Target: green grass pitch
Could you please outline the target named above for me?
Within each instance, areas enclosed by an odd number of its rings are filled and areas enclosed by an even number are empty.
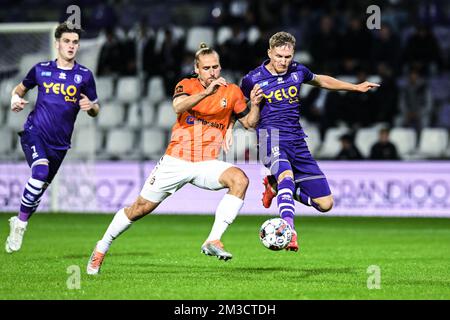
[[[113,244],[105,260],[100,277],[92,277],[85,274],[85,266],[95,242],[102,236],[112,218],[112,215],[36,214],[30,222],[21,251],[10,255],[3,251],[0,255],[0,299],[181,299],[185,300],[212,299],[281,299],[285,300],[308,299],[450,299],[450,219],[415,219],[331,217],[297,217],[296,222],[301,248],[299,252],[273,252],[263,247],[258,238],[259,226],[268,216],[239,216],[222,239],[226,248],[235,255],[231,261],[225,262],[200,254],[200,247],[212,225],[214,216],[151,215],[136,223]],[[368,278],[374,275],[367,270],[373,264],[380,268],[380,289],[367,289]],[[0,240],[5,240],[9,229],[7,220],[12,214],[0,214]],[[67,284],[76,274],[77,265],[81,270],[80,289],[69,289]]]

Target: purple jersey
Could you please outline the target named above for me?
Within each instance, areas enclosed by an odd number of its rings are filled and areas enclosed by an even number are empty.
[[[56,61],[49,61],[36,64],[28,73],[22,82],[26,88],[31,89],[38,85],[38,95],[34,109],[29,115],[24,125],[25,130],[31,127],[37,129],[39,135],[48,146],[54,149],[63,150],[69,149],[75,121],[78,113],[80,109],[79,102],[81,98],[81,93],[85,94],[92,102],[97,103],[97,96],[95,83],[93,75],[91,71],[83,66],[75,62],[74,67],[69,70],[61,69],[57,67]]]
[[[270,134],[271,130],[276,129],[279,131],[279,140],[297,140],[306,136],[300,124],[300,108],[299,93],[301,84],[313,80],[314,75],[308,68],[296,62],[292,62],[287,71],[284,75],[273,75],[267,70],[266,65],[269,61],[267,60],[262,65],[250,72],[242,79],[241,88],[246,98],[250,99],[250,93],[256,83],[259,85],[263,91],[264,98],[261,103],[260,120],[256,131],[265,130]]]

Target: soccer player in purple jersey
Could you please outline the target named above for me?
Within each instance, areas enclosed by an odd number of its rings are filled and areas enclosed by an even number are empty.
[[[338,80],[330,76],[314,74],[305,66],[293,61],[296,38],[287,32],[278,32],[269,39],[268,59],[262,65],[251,71],[242,79],[241,88],[247,98],[259,101],[257,105],[259,109],[259,119],[249,125],[257,129],[259,149],[263,154],[264,165],[270,169],[272,175],[264,178],[265,191],[263,195],[263,204],[266,208],[270,207],[272,199],[277,196],[280,217],[287,221],[294,230],[292,240],[286,249],[292,251],[298,251],[297,234],[294,229],[295,199],[322,212],[330,211],[333,205],[333,198],[326,178],[309,151],[305,139],[306,135],[300,124],[300,106],[299,95],[301,83],[305,83],[325,89],[365,92],[380,85],[369,82],[354,84]]]
[[[5,244],[5,250],[10,253],[17,251],[21,248],[23,237],[28,221],[39,205],[41,197],[56,174],[69,148],[76,118],[80,109],[93,117],[97,116],[99,109],[94,78],[92,72],[74,60],[80,45],[80,39],[81,29],[70,28],[66,22],[55,28],[55,44],[57,51],[57,60],[37,63],[28,73],[22,82],[12,90],[11,109],[14,113],[22,111],[28,102],[23,98],[27,91],[38,86],[38,95],[34,110],[30,112],[23,128],[19,134],[21,143],[27,162],[31,169],[31,176],[24,188],[19,214],[10,219],[10,233]]]

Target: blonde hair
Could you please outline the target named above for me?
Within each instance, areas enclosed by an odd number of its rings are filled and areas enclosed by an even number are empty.
[[[291,45],[295,50],[296,41],[295,37],[291,34],[287,32],[281,31],[282,32],[278,32],[271,36],[269,40],[269,48],[272,49],[276,47],[282,47],[280,46]]]
[[[195,65],[198,66],[199,62],[199,57],[204,55],[215,54],[216,54],[219,59],[219,56],[217,52],[213,49],[207,46],[207,44],[203,42],[201,42],[199,46],[199,50],[195,53]]]

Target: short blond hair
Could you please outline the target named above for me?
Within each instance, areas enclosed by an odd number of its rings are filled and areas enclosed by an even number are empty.
[[[206,43],[202,42],[199,46],[199,50],[195,53],[195,65],[198,66],[199,62],[199,57],[204,55],[215,54],[216,54],[219,60],[219,56],[217,52],[213,49],[209,47],[208,47]]]
[[[296,41],[295,37],[291,34],[287,32],[283,31],[279,32],[278,32],[271,36],[269,40],[269,48],[272,49],[276,47],[281,47],[287,45],[291,45],[295,50]]]

